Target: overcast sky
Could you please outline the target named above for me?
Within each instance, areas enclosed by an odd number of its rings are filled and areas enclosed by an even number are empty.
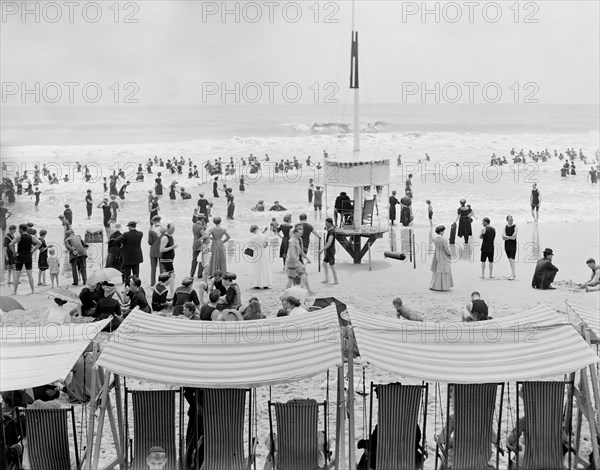
[[[317,82],[321,97],[334,89],[328,82],[339,86],[337,97],[343,101],[347,94],[352,2],[227,2],[229,8],[240,13],[222,16],[222,2],[198,2],[170,0],[120,3],[118,23],[113,2],[100,2],[102,17],[94,24],[95,8],[84,1],[74,7],[72,24],[69,20],[69,7],[60,1],[62,18],[53,24],[57,11],[45,3],[28,2],[31,9],[39,8],[39,16],[28,14],[23,22],[21,2],[2,2],[1,47],[1,78],[3,83],[96,82],[105,90],[113,83],[135,82],[139,88],[136,95],[144,105],[200,104],[208,82],[226,86],[233,88],[238,81],[242,87],[249,82],[279,82],[274,93],[275,101],[280,102],[282,85],[296,82],[307,96],[311,85]],[[408,82],[444,85],[453,82],[498,83],[505,94],[516,92],[508,88],[518,83],[520,103],[529,92],[541,103],[599,103],[599,1],[570,1],[526,2],[467,2],[427,2],[432,12],[422,17],[421,2],[363,1],[356,2],[356,26],[360,33],[361,87],[364,99],[372,103],[401,102]],[[138,23],[124,22],[127,15]],[[261,20],[253,22],[260,11]]]

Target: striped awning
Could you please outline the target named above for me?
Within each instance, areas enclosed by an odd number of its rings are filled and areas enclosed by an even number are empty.
[[[568,304],[571,310],[577,314],[587,325],[598,338],[600,338],[600,312],[598,309],[594,309],[586,308],[570,304]]]
[[[90,343],[107,324],[110,320],[92,323],[60,325],[52,323],[41,326],[29,326],[3,325],[0,329],[0,391],[8,391],[25,389],[51,383],[55,381],[65,379],[78,359]]]
[[[484,322],[443,322],[437,323],[400,321],[391,317],[361,312],[349,306],[348,311],[354,330],[362,360],[374,366],[401,376],[427,381],[457,383],[479,383],[530,380],[555,377],[578,370],[599,361],[598,357],[570,324],[565,316],[541,304],[532,310]]]
[[[98,359],[97,364],[119,375],[144,381],[190,387],[215,388],[241,388],[271,385],[293,381],[313,376],[341,363],[342,358],[337,313],[334,305],[318,311],[295,316],[243,322],[216,322],[194,321],[150,315],[142,312],[132,312],[119,328]]]

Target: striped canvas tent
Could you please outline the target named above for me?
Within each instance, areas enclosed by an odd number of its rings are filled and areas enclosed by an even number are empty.
[[[313,376],[341,363],[341,349],[337,314],[335,305],[318,311],[296,316],[264,320],[237,322],[213,322],[191,321],[162,317],[141,312],[132,312],[117,331],[115,340],[108,342],[96,364],[121,376],[150,382],[198,388],[247,388],[285,383]]]
[[[24,389],[35,387],[65,379],[81,355],[90,343],[107,324],[109,320],[93,323],[60,325],[52,323],[40,326],[28,326],[4,325],[0,328],[1,339],[2,343],[0,347],[0,391],[8,391]]]
[[[528,311],[491,321],[462,323],[456,322],[440,323],[399,321],[394,318],[362,312],[350,307],[348,309],[363,361],[398,375],[426,381],[456,383],[482,383],[540,379],[560,376],[584,368],[600,360],[563,315],[542,305]]]

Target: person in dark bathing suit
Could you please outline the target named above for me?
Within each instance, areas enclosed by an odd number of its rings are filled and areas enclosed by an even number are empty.
[[[465,244],[468,244],[469,238],[472,234],[471,220],[471,216],[472,210],[468,207],[466,207],[466,200],[461,198],[460,202],[461,206],[457,209],[457,218],[454,223],[458,223],[457,237],[464,237]]]
[[[537,186],[534,182],[532,189],[530,199],[531,210],[534,222],[539,222],[539,207],[541,204],[541,193]]]

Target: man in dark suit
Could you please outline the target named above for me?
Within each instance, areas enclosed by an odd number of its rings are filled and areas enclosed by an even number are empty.
[[[143,233],[136,230],[137,222],[131,220],[127,225],[129,231],[122,235],[122,262],[124,269],[125,280],[126,278],[127,280],[132,273],[139,277],[139,264],[143,262],[143,255],[141,246],[141,242],[143,237]]]
[[[553,257],[553,250],[549,248],[546,248],[543,253],[543,258],[537,262],[532,282],[532,287],[539,289],[555,289],[555,287],[551,285],[559,269],[552,263]]]

